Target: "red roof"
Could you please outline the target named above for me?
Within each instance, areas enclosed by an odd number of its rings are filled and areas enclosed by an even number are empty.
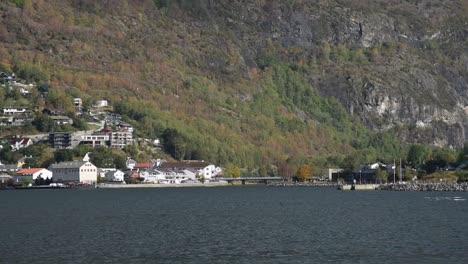
[[[39,171],[45,169],[43,168],[30,168],[26,169],[23,169],[17,172],[17,174],[27,174],[25,175],[33,174]]]
[[[140,176],[138,172],[134,171],[130,173],[129,176],[131,178],[136,179],[140,178]]]
[[[151,162],[147,162],[145,163],[139,163],[135,164],[134,169],[138,169],[149,168],[153,167],[156,164]]]

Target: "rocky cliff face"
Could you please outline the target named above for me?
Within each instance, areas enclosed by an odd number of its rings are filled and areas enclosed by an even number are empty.
[[[344,63],[338,61],[322,64],[323,72],[311,77],[311,82],[315,84],[323,96],[334,96],[354,115],[359,115],[368,126],[377,130],[393,129],[403,139],[409,142],[459,147],[465,143],[465,131],[468,126],[465,107],[468,103],[468,47],[467,43],[468,31],[467,8],[463,1],[440,1],[436,4],[432,1],[319,1],[312,3],[305,1],[273,1],[249,3],[249,1],[221,1],[205,7],[217,10],[216,21],[235,33],[244,56],[244,61],[253,61],[249,57],[255,57],[265,44],[265,40],[271,40],[274,44],[286,48],[296,47],[312,53],[325,42],[333,46],[341,45],[350,50],[362,50],[369,53],[376,52],[376,58],[369,63],[361,64]],[[392,50],[390,55],[381,58],[379,52],[386,48]]]

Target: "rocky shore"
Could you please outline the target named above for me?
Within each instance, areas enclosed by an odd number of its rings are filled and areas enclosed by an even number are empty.
[[[376,190],[395,191],[435,191],[456,192],[468,192],[468,183],[464,182],[462,183],[442,182],[440,183],[409,183],[383,184],[376,187]]]

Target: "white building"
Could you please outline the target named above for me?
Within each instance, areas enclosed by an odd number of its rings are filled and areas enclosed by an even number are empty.
[[[125,146],[133,144],[133,139],[132,132],[125,130],[121,130],[119,131],[114,131],[110,133],[110,147],[113,148],[124,148]]]
[[[86,134],[82,136],[80,144],[91,145],[93,148],[99,146],[107,146],[110,139],[110,135],[108,133],[98,132],[94,132],[90,134]]]
[[[56,182],[78,182],[91,184],[97,182],[97,167],[92,164],[93,163],[82,161],[74,161],[72,162],[63,162],[55,164],[50,165],[49,168],[53,173],[55,183]]]
[[[30,180],[35,180],[39,178],[46,179],[51,179],[53,175],[52,171],[49,170],[44,168],[29,168],[27,169],[22,169],[17,172],[15,178],[17,182],[20,182],[27,178],[32,179]]]
[[[99,108],[104,107],[108,107],[108,105],[109,105],[107,100],[98,100],[94,102],[94,107]]]
[[[129,157],[127,157],[126,161],[126,165],[127,169],[132,170],[133,170],[135,166],[137,163],[137,162]]]
[[[81,98],[74,98],[74,100],[75,110],[79,112],[82,110],[82,105],[83,103]]]
[[[50,116],[49,118],[53,120],[56,124],[61,125],[69,124],[71,125],[73,124],[73,120],[69,117],[65,116]]]
[[[121,182],[125,181],[124,180],[124,177],[125,173],[119,170],[114,170],[116,171],[108,171],[105,173],[105,177],[106,181]]]
[[[27,108],[25,107],[10,107],[8,108],[3,108],[3,114],[6,115],[18,115],[27,114],[29,112]]]

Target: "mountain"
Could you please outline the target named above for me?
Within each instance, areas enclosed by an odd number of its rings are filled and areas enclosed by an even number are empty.
[[[317,1],[295,0],[248,1],[244,0],[108,0],[104,1],[84,0],[9,0],[0,2],[0,68],[12,71],[36,83],[49,83],[59,99],[45,103],[67,108],[72,106],[72,96],[82,97],[86,106],[94,100],[105,98],[136,127],[139,137],[161,137],[169,154],[178,159],[206,159],[224,164],[233,163],[243,167],[268,169],[272,166],[283,167],[308,161],[319,167],[379,159],[392,159],[406,154],[407,149],[402,143],[460,147],[465,143],[467,126],[468,84],[468,3],[463,0],[365,0],[321,0]]]

